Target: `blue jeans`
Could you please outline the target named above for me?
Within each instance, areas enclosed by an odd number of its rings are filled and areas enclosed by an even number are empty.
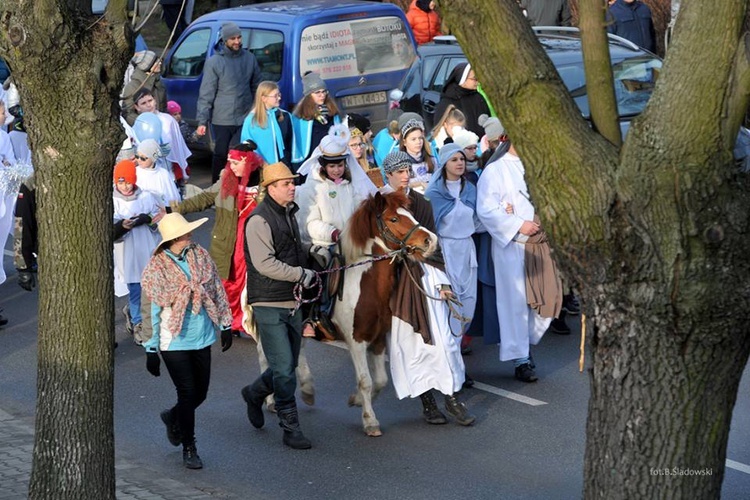
[[[141,308],[141,283],[128,283],[127,285],[129,293],[129,308],[132,324],[135,325],[142,323]]]
[[[257,323],[260,341],[269,364],[269,368],[261,375],[264,383],[273,389],[277,409],[285,409],[295,404],[296,379],[295,370],[297,366],[301,345],[302,313],[299,309],[294,315],[290,317],[290,309],[273,307],[259,306],[253,308],[254,317]]]

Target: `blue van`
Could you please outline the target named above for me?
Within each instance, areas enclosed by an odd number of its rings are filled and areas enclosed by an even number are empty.
[[[278,82],[282,96],[282,107],[290,111],[302,97],[302,75],[309,71],[318,72],[325,81],[331,94],[344,111],[361,114],[369,119],[375,132],[386,125],[388,109],[388,91],[398,86],[415,58],[416,46],[410,27],[402,10],[393,4],[354,0],[306,0],[273,2],[215,11],[197,19],[185,30],[168,54],[164,64],[163,77],[169,98],[181,104],[183,119],[196,126],[196,109],[203,68],[207,58],[212,56],[219,42],[220,27],[224,22],[233,21],[241,28],[244,47],[255,55],[262,71],[262,79]]]

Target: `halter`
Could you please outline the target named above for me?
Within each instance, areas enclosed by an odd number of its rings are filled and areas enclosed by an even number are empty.
[[[398,245],[400,250],[410,254],[414,252],[415,247],[411,246],[406,243],[413,233],[423,227],[422,225],[418,223],[411,228],[402,239],[398,238],[383,221],[383,213],[376,215],[376,225],[382,237],[388,242]]]

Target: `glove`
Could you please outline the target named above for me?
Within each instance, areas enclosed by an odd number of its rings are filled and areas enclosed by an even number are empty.
[[[320,267],[322,269],[326,269],[330,260],[330,253],[326,247],[317,245],[313,245],[310,249],[310,255],[313,259]]]
[[[145,213],[141,213],[133,218],[134,222],[132,227],[137,227],[141,225],[150,223],[151,221],[151,217],[149,214]]]
[[[316,275],[315,271],[308,269],[302,268],[302,274],[300,278],[300,282],[304,288],[311,288]]]
[[[18,284],[24,289],[28,291],[32,291],[36,284],[35,280],[34,273],[30,271],[18,271]]]
[[[222,352],[224,352],[231,348],[233,342],[233,338],[231,328],[221,329],[221,342]]]
[[[146,366],[149,373],[156,377],[160,377],[160,358],[156,352],[147,352],[147,361]]]

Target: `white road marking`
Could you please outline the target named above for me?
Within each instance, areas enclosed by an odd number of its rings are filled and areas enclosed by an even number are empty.
[[[742,472],[748,474],[750,474],[750,466],[749,466],[745,464],[728,459],[726,459],[726,467]]]
[[[513,400],[525,404],[532,406],[539,406],[548,404],[549,403],[502,389],[476,381],[473,388],[494,394],[498,396]],[[337,341],[327,342],[325,344],[345,350],[349,350],[345,342],[336,340]]]
[[[475,381],[473,388],[481,390],[503,397],[522,403],[533,406],[539,406],[548,404],[546,402],[498,388],[479,382]]]
[[[6,249],[3,250],[5,256],[13,257],[14,255],[15,254],[11,251]]]

